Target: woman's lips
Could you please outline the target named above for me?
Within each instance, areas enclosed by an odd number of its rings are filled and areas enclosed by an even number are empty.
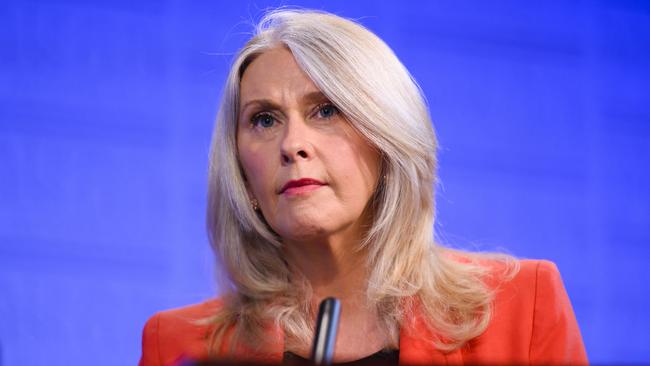
[[[310,178],[303,178],[296,180],[291,180],[284,185],[280,191],[280,194],[291,195],[297,195],[307,193],[322,187],[326,183]]]

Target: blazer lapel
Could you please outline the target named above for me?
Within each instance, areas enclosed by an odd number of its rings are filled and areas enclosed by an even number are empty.
[[[443,352],[437,349],[431,340],[434,337],[430,329],[429,329],[419,313],[416,306],[414,309],[414,315],[400,330],[400,335],[399,348],[400,346],[399,361],[399,365],[463,365],[462,353],[459,349],[449,352]]]

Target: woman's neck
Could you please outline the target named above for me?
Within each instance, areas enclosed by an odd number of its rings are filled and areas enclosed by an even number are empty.
[[[326,240],[319,239],[297,242],[285,242],[285,252],[290,268],[298,275],[304,276],[311,286],[313,291],[311,305],[315,315],[319,303],[326,297],[337,297],[341,302],[341,312],[334,361],[339,362],[359,359],[375,353],[380,350],[394,347],[374,307],[369,304],[366,295],[369,271],[366,251],[359,248],[359,240],[340,240],[331,237]],[[289,351],[304,357],[309,357],[310,345],[294,345]]]
[[[343,299],[353,299],[357,301],[365,298],[368,276],[368,268],[366,251],[359,248],[360,239],[347,240],[337,237],[329,237],[327,238],[314,238],[305,241],[285,243],[285,253],[291,270],[304,277],[310,284],[313,290],[314,300],[319,300],[331,296]]]

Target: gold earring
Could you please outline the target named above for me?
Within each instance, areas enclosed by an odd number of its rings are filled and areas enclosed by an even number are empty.
[[[257,200],[257,199],[254,198],[250,200],[252,207],[254,211],[258,211],[259,209],[259,204]]]

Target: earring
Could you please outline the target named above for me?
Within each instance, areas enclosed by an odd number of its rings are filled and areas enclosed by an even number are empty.
[[[257,200],[258,199],[252,198],[250,202],[254,211],[258,211],[259,209],[259,204]]]

